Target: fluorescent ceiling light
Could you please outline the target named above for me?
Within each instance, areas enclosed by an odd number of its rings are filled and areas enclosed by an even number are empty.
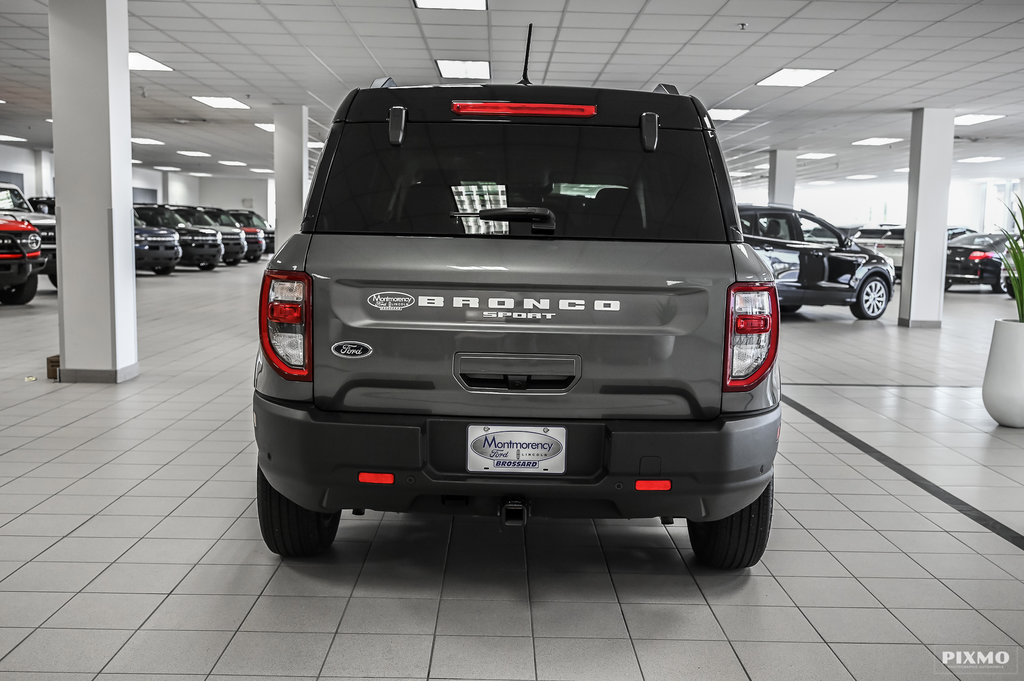
[[[740,178],[749,176],[753,173],[738,171],[732,171],[728,174],[732,177]]]
[[[872,137],[853,142],[852,145],[863,146],[883,146],[903,141],[903,138]]]
[[[248,164],[240,161],[218,161],[219,164],[227,166],[238,167],[244,167]]]
[[[150,138],[140,137],[132,137],[131,140],[132,143],[142,145],[164,145],[164,142]]]
[[[154,166],[154,169],[162,171],[176,172],[181,170],[181,168],[172,166]]]
[[[811,185],[820,186],[831,185],[836,182],[829,180],[817,180],[815,181],[811,181],[807,184]]]
[[[250,168],[250,171],[256,173],[271,173],[275,172],[271,169],[263,168]]]
[[[809,152],[797,156],[796,159],[811,160],[820,160],[833,157],[837,154],[833,153],[814,152]]]
[[[759,164],[755,166],[755,169],[761,170],[765,170],[770,169],[770,164],[764,163],[763,164]]]
[[[254,126],[264,131],[273,133],[275,130],[275,123],[255,123]]]
[[[894,169],[893,173],[894,172],[899,173],[909,173],[909,168],[897,168],[899,169]]]
[[[193,96],[192,99],[211,107],[221,109],[251,109],[248,105],[238,100],[231,97],[207,96]]]
[[[443,9],[466,10],[487,10],[486,0],[414,0],[415,8],[424,9]]]
[[[189,174],[190,176],[199,177],[212,177],[212,174],[204,172],[190,172]]]
[[[834,72],[834,70],[828,69],[798,69],[784,68],[757,83],[760,86],[793,87],[803,87]]]
[[[956,125],[969,126],[994,120],[1006,117],[1005,115],[973,114],[966,114],[954,117],[954,124]]]
[[[210,154],[205,152],[200,151],[184,150],[180,150],[175,153],[181,155],[191,157],[210,157]]]
[[[878,178],[876,175],[868,174],[854,174],[856,175],[847,176],[846,179],[853,180],[866,180]]]
[[[6,100],[4,100],[0,99],[0,104],[5,104],[7,103]]]
[[[128,59],[129,69],[133,71],[174,71],[169,67],[139,52],[129,52]]]
[[[490,70],[488,61],[477,61],[445,60],[439,59],[435,60],[439,71],[442,78],[457,79],[477,79],[486,80],[490,78]]]
[[[45,121],[49,123],[53,123],[53,119],[51,118],[46,118]]]
[[[707,111],[713,120],[730,121],[749,113],[749,110],[743,109],[720,109],[714,108]]]
[[[27,141],[26,138],[18,137],[4,134],[0,134],[0,141],[11,142],[23,142]]]
[[[141,164],[142,162],[141,160],[133,159],[131,159],[131,163],[134,164]]]
[[[321,141],[311,141],[307,142],[307,149],[322,149],[325,145],[325,143]]]
[[[972,157],[958,160],[959,163],[983,163],[996,161],[1003,160],[1003,157],[981,156]]]

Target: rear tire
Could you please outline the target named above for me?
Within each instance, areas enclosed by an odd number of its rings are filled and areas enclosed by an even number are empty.
[[[0,303],[8,305],[23,305],[28,303],[35,297],[38,286],[38,274],[33,274],[24,282],[18,285],[0,289]]]
[[[883,315],[890,301],[890,291],[884,280],[879,276],[875,275],[867,278],[862,284],[857,293],[856,301],[850,305],[851,312],[859,319],[870,320],[877,319]]]
[[[770,532],[773,504],[773,479],[758,498],[746,507],[723,519],[707,522],[687,520],[690,542],[698,561],[707,566],[720,569],[732,570],[751,567],[760,560],[766,548]]]
[[[800,304],[796,305],[780,305],[780,312],[783,314],[794,314],[803,306]]]
[[[58,281],[57,274],[55,273],[49,273],[47,276],[51,284],[56,288],[58,287]]]
[[[296,504],[282,495],[269,484],[261,470],[258,469],[257,482],[257,504],[260,527],[263,538],[268,548],[273,552],[284,557],[312,556],[327,551],[331,546],[336,536],[341,514],[340,512],[326,514],[310,511]]]
[[[991,288],[993,293],[1004,293],[1005,291],[1002,281],[991,284]]]

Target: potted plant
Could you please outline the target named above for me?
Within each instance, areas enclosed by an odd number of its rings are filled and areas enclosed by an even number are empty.
[[[1016,204],[1008,207],[1014,222],[1014,230],[1004,232],[1008,239],[1006,260],[1004,264],[1017,310],[1017,319],[996,320],[983,385],[983,403],[990,416],[1002,426],[1024,428],[1024,334],[1024,252],[1024,203],[1020,196],[1015,196]]]

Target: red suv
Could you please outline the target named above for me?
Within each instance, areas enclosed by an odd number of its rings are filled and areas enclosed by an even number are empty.
[[[45,261],[41,256],[42,239],[36,228],[25,222],[13,220],[0,219],[0,303],[12,305],[21,305],[30,302],[36,295],[39,271],[43,268]]]

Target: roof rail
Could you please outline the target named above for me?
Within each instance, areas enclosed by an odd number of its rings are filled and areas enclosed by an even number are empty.
[[[372,81],[370,88],[388,88],[397,87],[397,85],[393,79],[389,76],[383,76]]]
[[[674,95],[678,95],[680,94],[678,89],[675,85],[663,83],[660,83],[652,90],[656,93],[660,93]]]

